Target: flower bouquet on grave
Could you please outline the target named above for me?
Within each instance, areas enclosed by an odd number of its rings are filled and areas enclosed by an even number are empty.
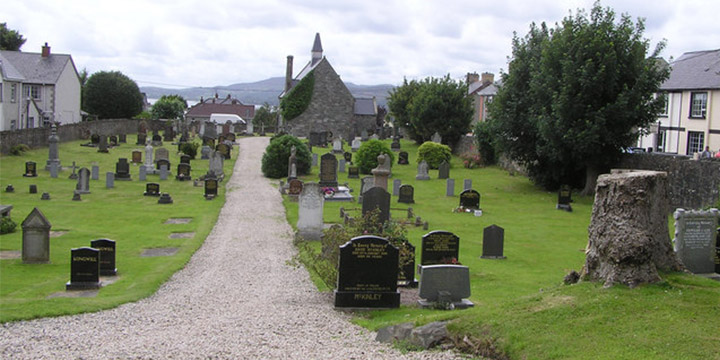
[[[332,187],[323,187],[322,190],[325,197],[325,198],[329,198],[333,197],[336,191],[336,189]]]
[[[457,208],[453,209],[453,211],[451,212],[458,213],[470,213],[474,211],[474,209],[468,208],[466,208],[462,206],[458,206]]]
[[[452,258],[442,258],[440,261],[440,263],[448,265],[462,265],[458,260],[458,259],[454,257]]]

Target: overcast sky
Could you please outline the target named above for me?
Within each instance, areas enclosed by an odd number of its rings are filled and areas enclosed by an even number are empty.
[[[507,58],[511,53],[511,41],[514,31],[524,37],[531,22],[554,24],[578,8],[591,9],[593,0],[419,1],[325,0],[155,0],[151,1],[129,0],[3,0],[0,9],[0,22],[21,33],[27,40],[22,50],[26,52],[38,52],[46,41],[55,53],[71,54],[79,71],[85,67],[89,72],[118,70],[132,78],[141,86],[182,87],[227,85],[284,76],[287,54],[295,57],[295,75],[309,59],[315,33],[320,32],[325,55],[344,80],[359,84],[400,84],[404,77],[417,79],[448,74],[459,80],[468,72],[492,72],[507,71]],[[661,55],[676,58],[686,51],[720,49],[720,0],[604,0],[601,5],[612,7],[616,12],[646,19],[645,37],[650,40],[652,49],[661,39],[667,39],[667,47]]]

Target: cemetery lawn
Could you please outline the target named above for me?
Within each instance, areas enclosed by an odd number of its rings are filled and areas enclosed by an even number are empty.
[[[563,277],[571,270],[580,271],[583,265],[593,198],[573,195],[573,212],[556,210],[557,194],[539,190],[526,177],[510,175],[498,167],[465,169],[460,159],[453,156],[450,177],[455,179],[455,197],[445,197],[445,180],[437,180],[438,170],[430,170],[431,181],[417,181],[417,144],[402,140],[402,150],[410,154],[410,165],[393,164],[388,189],[392,191],[392,179],[398,178],[415,187],[415,204],[410,204],[416,215],[429,222],[429,230],[408,226],[408,237],[416,247],[416,262],[420,260],[421,236],[432,230],[449,230],[460,237],[460,262],[470,268],[473,309],[451,311],[429,310],[403,305],[398,309],[355,313],[354,322],[372,330],[397,323],[412,322],[418,325],[441,320],[450,320],[449,330],[461,339],[466,335],[478,341],[490,341],[512,359],[720,359],[720,282],[682,273],[662,274],[663,282],[631,289],[621,285],[605,289],[601,284],[582,282],[569,286],[563,285]],[[505,229],[505,260],[482,260],[482,230],[493,223]],[[473,188],[481,193],[482,216],[451,212],[458,204],[464,179],[472,179]],[[353,216],[359,216],[361,206],[356,202],[324,202],[324,223],[341,223],[339,208],[356,209]],[[285,198],[288,222],[294,227],[297,221],[297,203]],[[360,188],[360,179],[347,179],[347,173],[339,173],[338,183],[348,182],[356,199]],[[300,179],[304,181],[318,181],[318,167],[312,167],[312,173]],[[397,203],[397,196],[392,196],[391,209],[406,209],[409,205]],[[315,276],[311,274],[320,291],[332,291]],[[406,211],[391,210],[393,219],[405,219]],[[321,155],[332,149],[315,147],[313,151]],[[310,247],[319,252],[319,242]],[[300,253],[300,259],[306,261],[308,257]],[[673,223],[669,215],[669,229]]]
[[[184,267],[212,229],[225,200],[224,181],[220,187],[218,197],[211,201],[203,199],[203,187],[194,187],[192,181],[178,181],[174,179],[179,159],[176,145],[165,143],[163,147],[169,150],[172,176],[161,182],[158,175],[147,175],[147,181],[138,181],[138,165],[130,165],[132,181],[115,180],[113,189],[105,189],[105,172],[115,172],[115,164],[120,157],[130,159],[132,150],[141,150],[144,161],[144,146],[135,145],[136,135],[127,135],[127,143],[111,149],[108,154],[98,153],[96,148],[79,146],[88,141],[77,141],[60,144],[59,155],[63,169],[54,180],[44,168],[48,155],[48,148],[32,150],[21,156],[0,156],[0,203],[13,206],[11,217],[18,225],[15,232],[0,236],[0,251],[22,251],[22,222],[34,207],[38,207],[52,225],[51,232],[66,232],[60,236],[50,238],[50,264],[23,264],[20,258],[0,260],[0,322],[4,322],[95,311],[142,299],[154,293],[173,273]],[[117,248],[116,264],[119,274],[115,277],[101,277],[103,285],[95,297],[64,297],[75,292],[65,292],[65,285],[70,279],[70,249],[91,245],[90,241],[101,238],[115,239]],[[81,202],[71,201],[77,181],[68,179],[73,161],[80,167],[91,169],[93,163],[98,163],[100,170],[99,180],[90,180],[90,194],[83,194]],[[169,205],[157,204],[158,197],[142,196],[147,182],[160,183],[160,191],[169,193],[175,203]],[[200,153],[191,162],[193,179],[207,173],[208,160],[200,160]],[[177,248],[177,253],[171,256],[141,257],[143,250],[153,248]],[[25,161],[35,161],[38,166],[38,178],[23,178]],[[231,175],[238,151],[236,147],[231,160],[223,162],[227,180]],[[184,224],[164,224],[168,218],[189,218],[191,222]],[[171,233],[195,233],[188,238],[170,238]],[[29,184],[37,184],[38,194],[28,194]],[[50,192],[51,201],[40,201],[42,192]],[[5,187],[12,183],[15,193],[5,193]]]

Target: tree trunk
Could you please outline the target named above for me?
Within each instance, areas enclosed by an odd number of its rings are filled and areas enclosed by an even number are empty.
[[[597,179],[599,175],[599,171],[597,167],[591,165],[587,165],[586,170],[586,177],[584,189],[580,193],[580,195],[585,196],[592,195],[595,193],[595,189],[597,184]]]

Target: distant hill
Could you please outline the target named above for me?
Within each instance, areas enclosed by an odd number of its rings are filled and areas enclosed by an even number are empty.
[[[140,87],[140,91],[146,93],[147,97],[153,99],[159,98],[163,95],[170,95],[177,94],[183,96],[186,100],[199,101],[201,96],[205,98],[212,97],[217,91],[220,97],[225,97],[229,93],[233,97],[238,99],[245,104],[250,104],[261,105],[266,102],[272,105],[278,105],[278,96],[284,89],[284,77],[274,77],[265,80],[249,83],[239,83],[226,86],[206,87],[197,87],[181,89],[172,89],[156,87]],[[395,87],[387,84],[379,85],[357,85],[349,82],[345,84],[355,97],[370,97],[375,96],[378,105],[386,105],[386,99],[388,91]]]

